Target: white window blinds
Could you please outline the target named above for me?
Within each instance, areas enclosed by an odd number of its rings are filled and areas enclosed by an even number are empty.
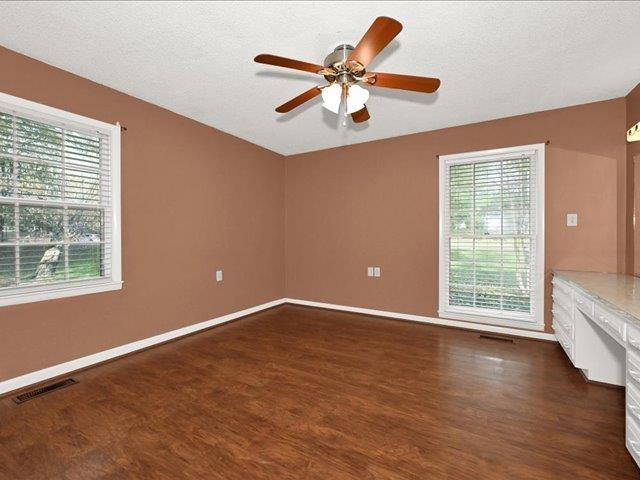
[[[544,262],[541,223],[543,203],[541,199],[544,178],[540,179],[544,158],[540,154],[539,148],[526,147],[465,155],[446,156],[441,159],[441,246],[440,305],[441,315],[464,319],[495,318],[499,324],[505,321],[542,323],[543,281],[541,277]]]
[[[40,116],[0,103],[0,296],[10,296],[36,286],[40,292],[46,285],[61,286],[113,280],[113,248],[114,216],[113,147],[114,126],[110,125],[104,130],[48,115]]]

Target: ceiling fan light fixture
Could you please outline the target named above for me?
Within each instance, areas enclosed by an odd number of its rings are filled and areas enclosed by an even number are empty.
[[[322,89],[322,97],[323,101],[322,106],[332,112],[338,115],[341,100],[341,96],[342,90],[340,84],[335,83]]]
[[[366,71],[372,60],[402,31],[402,25],[398,21],[388,17],[382,16],[376,18],[367,31],[355,47],[347,44],[342,44],[335,48],[325,59],[322,65],[297,60],[270,54],[260,54],[253,59],[258,63],[282,67],[312,73],[324,77],[328,84],[313,87],[276,108],[277,113],[287,113],[321,94],[324,108],[342,117],[339,122],[346,126],[347,118],[350,114],[354,123],[366,122],[371,118],[366,103],[369,97],[369,91],[361,87],[358,83],[365,83],[369,86],[405,90],[424,93],[434,93],[440,86],[440,80],[436,78]]]
[[[366,89],[358,85],[353,85],[348,88],[347,105],[347,113],[350,114],[360,110],[364,107],[369,98],[369,91]]]
[[[351,85],[347,91],[347,114],[351,114],[364,108],[365,104],[369,97],[369,91],[357,85]],[[328,110],[336,114],[339,113],[342,89],[341,85],[335,83],[322,90],[322,97],[323,101],[322,106]]]

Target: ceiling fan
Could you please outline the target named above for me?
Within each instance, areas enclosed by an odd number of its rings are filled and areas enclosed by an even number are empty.
[[[366,122],[370,117],[366,104],[370,93],[358,84],[365,84],[377,87],[399,89],[427,93],[434,93],[440,87],[440,79],[434,78],[365,71],[368,64],[402,31],[402,26],[398,21],[388,17],[377,17],[355,48],[347,44],[340,45],[325,58],[323,66],[269,54],[261,54],[255,57],[254,62],[299,70],[322,75],[330,83],[314,87],[274,109],[280,113],[286,113],[321,94],[324,107],[340,116],[342,123],[346,126],[346,119],[349,114],[355,123]]]

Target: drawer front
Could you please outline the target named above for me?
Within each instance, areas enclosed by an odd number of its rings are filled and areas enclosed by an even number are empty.
[[[590,318],[593,318],[594,314],[594,301],[590,298],[582,294],[583,293],[574,292],[574,303],[575,307]]]
[[[625,320],[618,315],[612,312],[598,304],[595,304],[594,309],[594,314],[593,319],[598,324],[608,333],[621,343],[625,342],[626,324]]]
[[[565,351],[571,362],[574,363],[574,347],[573,343],[567,336],[564,332],[561,327],[559,328],[554,328],[558,342]]]
[[[560,326],[565,334],[571,341],[575,341],[574,324],[573,319],[569,315],[567,311],[561,306],[555,303],[554,304],[552,310],[553,316],[553,320],[554,330],[556,324]]]
[[[640,428],[635,420],[631,416],[627,414],[626,419],[626,444],[627,448],[633,457],[637,464],[640,464]]]
[[[554,291],[552,295],[553,303],[558,305],[565,309],[570,316],[572,316],[573,306],[573,301],[567,296],[563,293],[559,291]]]
[[[563,281],[556,277],[553,277],[552,281],[554,292],[557,291],[561,292],[571,300],[572,298],[572,294],[573,290],[569,284]]]
[[[627,384],[636,386],[640,390],[640,356],[632,351],[631,349],[628,349],[626,359],[626,370]]]
[[[568,291],[564,288],[560,288],[556,285],[554,285],[552,294],[553,302],[560,305],[572,313],[573,303],[573,295],[571,291]]]
[[[628,384],[626,387],[626,398],[627,414],[633,418],[636,422],[640,422],[640,392],[637,387],[633,384]]]
[[[637,327],[627,322],[626,333],[626,339],[627,347],[628,351],[635,351],[640,356],[640,328]]]

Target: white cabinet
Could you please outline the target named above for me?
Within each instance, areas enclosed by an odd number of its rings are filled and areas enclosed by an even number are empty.
[[[553,317],[553,328],[559,343],[565,351],[572,363],[576,366],[575,350],[574,346],[575,342],[575,335],[573,307],[573,293],[569,285],[555,277],[553,280],[553,305],[552,309]]]
[[[574,366],[581,369],[588,380],[623,386],[625,382],[625,354],[627,319],[619,314],[585,291],[559,278],[553,278],[553,327],[557,338]],[[638,343],[640,345],[640,329],[638,329]]]
[[[587,379],[626,387],[626,446],[634,459],[640,466],[640,321],[633,318],[615,309],[587,291],[555,276],[553,282],[553,327],[558,341],[575,367],[581,369]]]

